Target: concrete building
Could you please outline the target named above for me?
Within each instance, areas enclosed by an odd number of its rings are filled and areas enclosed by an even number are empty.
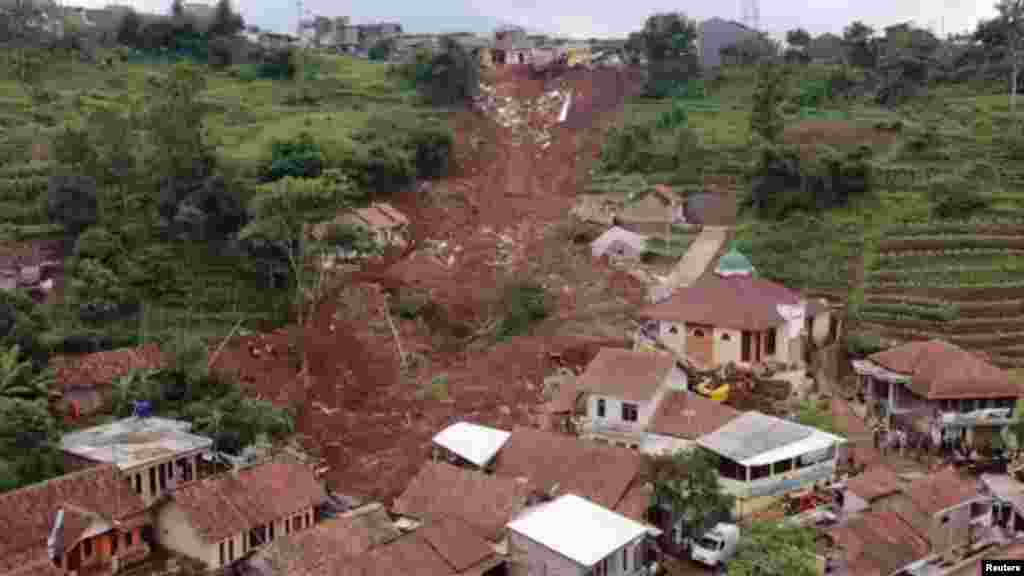
[[[935,444],[960,441],[970,444],[978,434],[998,435],[1019,417],[1015,412],[1020,389],[1007,372],[975,355],[947,342],[934,340],[923,342],[913,342],[877,353],[862,361],[853,361],[854,368],[858,375],[865,399],[871,409],[891,427],[915,429],[920,432],[930,434]]]
[[[823,345],[833,338],[829,308],[820,302],[803,298],[800,294],[776,283],[757,276],[757,272],[745,256],[734,250],[720,258],[713,274],[706,274],[693,284],[679,289],[668,299],[642,309],[637,316],[645,323],[642,333],[658,340],[669,349],[690,359],[698,366],[712,368],[731,362],[746,367],[769,362],[800,368],[808,363],[805,354],[808,339],[813,338],[817,345]]]
[[[539,505],[508,524],[510,535],[510,549],[516,557],[523,559],[519,573],[529,576],[541,576],[551,574],[582,576],[592,574],[623,576],[646,573],[646,544],[649,528],[639,523],[573,494],[566,494],[551,502]]]
[[[100,464],[114,464],[118,469],[122,477],[147,506],[174,490],[179,485],[197,480],[199,460],[202,455],[209,452],[213,443],[211,439],[189,433],[191,423],[155,417],[132,417],[65,435],[60,442],[67,469],[79,469]]]
[[[577,386],[587,394],[587,415],[581,426],[581,437],[600,439],[623,446],[638,448],[648,425],[663,397],[671,390],[687,390],[687,376],[676,364],[675,358],[670,354],[662,352],[650,352],[611,348],[602,348],[598,353],[579,380]]]
[[[719,455],[719,480],[724,490],[737,497],[735,515],[745,516],[770,506],[785,494],[819,484],[831,483],[836,473],[839,447],[846,440],[835,435],[790,421],[756,412],[746,412],[715,431],[696,439],[697,445]]]
[[[756,39],[761,37],[761,33],[738,22],[715,17],[700,23],[698,27],[697,54],[702,69],[712,69],[720,67],[723,63],[721,53],[721,49],[741,42],[748,39]]]
[[[275,461],[211,477],[181,487],[170,494],[170,499],[158,510],[156,522],[158,537],[164,547],[199,561],[212,570],[226,567],[279,538],[310,528],[317,522],[315,508],[327,500],[326,490],[315,478],[312,470],[303,465],[284,461]]]

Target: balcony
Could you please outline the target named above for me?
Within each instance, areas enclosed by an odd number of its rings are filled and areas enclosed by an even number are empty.
[[[1016,419],[1011,408],[990,408],[961,413],[959,412],[945,412],[940,414],[939,423],[943,426],[1001,426],[1013,423]]]

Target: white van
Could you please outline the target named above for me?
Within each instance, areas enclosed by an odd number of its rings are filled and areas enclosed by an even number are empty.
[[[693,560],[712,567],[725,563],[732,557],[736,550],[740,534],[739,527],[733,524],[720,523],[694,542],[691,551],[691,556]]]

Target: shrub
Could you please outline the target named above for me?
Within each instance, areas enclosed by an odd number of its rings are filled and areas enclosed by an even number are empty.
[[[90,259],[78,261],[74,267],[69,287],[69,301],[78,308],[78,314],[82,321],[89,323],[98,323],[114,319],[131,310],[135,304],[121,279],[111,270],[98,261]]]
[[[780,219],[795,211],[819,211],[847,205],[852,198],[867,195],[872,189],[873,182],[870,160],[871,148],[863,147],[844,154],[823,145],[818,148],[815,158],[811,161],[803,161],[794,147],[769,145],[762,148],[752,175],[752,187],[749,202],[762,215],[769,218]]]
[[[528,283],[517,283],[506,288],[502,300],[505,311],[505,315],[498,328],[497,336],[500,341],[512,337],[522,335],[527,333],[533,324],[547,317],[549,313],[546,293],[542,287]]]
[[[656,127],[663,130],[669,130],[688,125],[688,116],[685,107],[677,100],[673,100],[670,109],[660,114],[656,121]]]
[[[124,249],[119,238],[103,226],[95,226],[88,229],[79,236],[75,244],[74,251],[75,258],[81,259],[92,259],[109,266],[116,265]]]
[[[358,147],[348,160],[346,170],[358,184],[372,190],[380,192],[393,192],[401,189],[413,181],[416,171],[412,153],[394,142],[376,141],[365,147]]]
[[[0,291],[0,347],[7,348],[16,345],[37,365],[45,364],[48,354],[47,348],[40,338],[50,327],[46,317],[38,305],[23,291],[14,291]]]
[[[76,235],[89,226],[95,223],[98,218],[98,207],[97,188],[95,180],[86,176],[63,175],[56,175],[50,178],[47,195],[47,214],[51,221],[64,225],[69,232]]]
[[[293,139],[272,141],[270,151],[270,164],[263,170],[262,178],[263,182],[271,182],[289,176],[297,178],[314,178],[319,177],[324,168],[325,161],[323,152],[318,144],[308,132],[302,132]]]
[[[885,349],[885,345],[879,336],[871,333],[853,332],[846,336],[845,343],[845,347],[850,355],[856,358],[863,358]]]
[[[946,219],[960,219],[969,217],[975,213],[984,209],[988,206],[988,200],[981,195],[976,186],[962,178],[954,177],[936,181],[931,184],[929,191],[930,198],[933,203],[932,208],[933,213],[937,218]]]
[[[438,178],[446,176],[450,170],[452,148],[454,144],[454,136],[451,130],[439,125],[433,125],[411,133],[409,139],[410,145],[415,151],[415,161],[417,176],[421,178]]]

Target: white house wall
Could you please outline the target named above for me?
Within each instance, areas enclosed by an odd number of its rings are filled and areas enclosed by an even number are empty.
[[[162,506],[157,516],[156,527],[160,544],[173,551],[197,560],[203,561],[209,567],[216,567],[218,560],[216,547],[205,544],[188,521],[187,517],[179,505],[173,501],[171,501]]]
[[[665,321],[659,321],[658,326],[659,334],[663,343],[668,347],[679,354],[686,355],[686,324],[681,322],[677,323]],[[671,330],[675,328],[675,333]]]
[[[583,567],[563,556],[551,550],[516,532],[510,532],[510,548],[517,553],[525,556],[528,568],[527,576],[581,576],[585,573]]]
[[[714,360],[717,365],[726,364],[730,362],[740,363],[741,359],[742,343],[742,335],[740,331],[729,329],[713,328],[713,344]]]

